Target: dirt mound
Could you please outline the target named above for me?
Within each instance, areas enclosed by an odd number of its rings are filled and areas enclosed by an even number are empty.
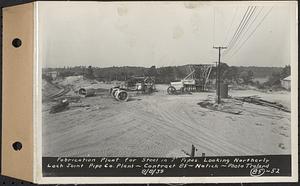
[[[98,81],[94,80],[88,79],[82,76],[69,76],[58,82],[60,85],[65,86],[70,86],[74,89],[72,90],[79,90],[81,88],[92,88],[99,83]]]
[[[242,106],[241,103],[237,103],[235,100],[231,99],[222,99],[224,100],[220,103],[222,104],[217,104],[215,100],[210,99],[206,99],[198,103],[202,108],[206,108],[214,111],[218,111],[226,113],[234,114],[238,115],[242,113],[241,106]]]
[[[59,84],[64,85],[73,85],[78,83],[82,81],[83,81],[84,77],[83,79],[83,76],[68,76],[70,77],[65,77],[64,79],[59,82]]]
[[[44,98],[57,94],[61,89],[57,86],[45,80],[42,80],[42,94],[43,98]]]

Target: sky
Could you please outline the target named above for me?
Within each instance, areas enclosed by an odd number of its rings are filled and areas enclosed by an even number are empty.
[[[231,42],[232,47],[222,51],[221,61],[231,66],[269,66],[280,67],[290,64],[290,48],[291,32],[290,28],[292,23],[291,14],[292,7],[288,2],[276,4],[269,3],[265,4],[249,3],[193,2],[70,2],[39,2],[38,13],[38,27],[39,59],[43,67],[92,66],[99,67],[122,66],[138,66],[149,67],[153,65],[158,67],[167,66],[176,66],[188,64],[212,64],[218,60],[218,51],[212,46],[229,46],[248,7],[252,6],[253,13],[251,18],[235,42]]]

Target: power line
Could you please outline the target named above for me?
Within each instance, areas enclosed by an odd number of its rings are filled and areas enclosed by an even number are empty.
[[[248,40],[255,32],[257,29],[261,24],[267,16],[271,11],[273,8],[272,6],[262,19],[252,32],[250,34],[247,38],[240,46],[236,51],[230,58],[234,56],[244,45]]]
[[[213,47],[215,44],[215,6],[213,9]]]
[[[243,30],[243,31],[239,33],[239,37],[236,39],[235,40],[234,44],[230,46],[229,45],[229,49],[230,50],[226,51],[226,57],[230,51],[234,48],[235,48],[238,42],[241,41],[242,41],[243,38],[249,29],[253,24],[259,14],[260,14],[261,10],[255,17],[250,24],[246,24]],[[256,6],[251,15],[255,15],[253,13],[255,12],[256,8]],[[252,19],[250,18],[249,18],[247,23]],[[245,28],[246,30],[245,32],[244,30]]]
[[[251,7],[251,8],[246,18],[246,19],[243,24],[241,28],[237,34],[235,38],[234,38],[232,43],[228,45],[228,49],[225,54],[226,54],[234,47],[244,30],[248,24],[252,17],[254,12],[256,9],[256,7]]]
[[[233,36],[229,42],[229,46],[231,44],[233,40],[236,36],[236,35],[244,21],[245,18],[248,13],[250,7],[249,5],[246,11],[243,16],[243,17],[238,26],[238,27],[235,32]]]
[[[261,13],[264,7],[262,7],[258,13],[249,25],[244,33],[243,32],[242,38],[246,36],[245,35],[251,27]],[[236,42],[235,46],[239,45],[237,43],[243,40],[241,38],[240,40]],[[228,56],[228,52],[227,54],[226,58]],[[234,46],[232,49],[235,48]]]
[[[225,40],[226,42],[229,34],[229,32],[233,24],[233,22],[237,14],[238,7],[236,7],[235,10],[235,12],[233,16],[229,27],[226,34],[223,42],[223,47],[225,44]]]
[[[253,15],[253,14],[256,9],[256,7],[253,8],[252,6],[251,9],[246,19],[247,19],[242,26],[242,27],[239,31],[236,37],[233,41],[231,45],[232,46],[227,46],[229,47],[228,51],[225,52],[228,53],[235,45],[237,41],[240,37],[244,30],[246,26],[249,22],[249,21]]]

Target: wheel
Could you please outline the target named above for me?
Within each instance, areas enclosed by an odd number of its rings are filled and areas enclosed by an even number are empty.
[[[113,92],[112,96],[117,100],[118,100],[117,95],[119,91],[122,91],[118,89],[115,90],[113,90]]]
[[[115,97],[115,93],[120,89],[116,88],[113,88],[110,93],[111,93],[111,96]]]
[[[191,91],[191,90],[190,86],[186,86],[181,89],[183,89],[182,92],[185,93],[190,93]]]
[[[175,87],[171,86],[169,86],[167,90],[167,93],[170,95],[172,95],[176,93],[176,91]]]
[[[122,101],[127,101],[129,97],[128,93],[126,91],[122,90],[121,90],[117,92],[116,95],[117,100]]]

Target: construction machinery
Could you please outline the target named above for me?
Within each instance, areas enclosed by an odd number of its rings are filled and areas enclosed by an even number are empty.
[[[119,87],[113,87],[115,88],[111,88],[110,91],[111,96],[115,98],[116,100],[120,101],[124,101],[124,102],[128,101],[129,97],[129,95],[127,91]]]
[[[119,101],[126,101],[129,99],[129,95],[128,92],[139,92],[143,94],[149,94],[155,91],[155,81],[154,77],[146,76],[148,77],[137,77],[133,76],[133,77],[128,78],[123,85],[116,86],[110,89],[110,92],[111,96],[112,96]]]
[[[151,93],[155,91],[155,81],[154,77],[147,76],[145,77],[138,77],[132,76],[134,77],[130,77],[125,83],[125,89],[126,89],[130,91],[139,91],[146,94]]]
[[[172,95],[173,94],[183,93],[188,92],[199,92],[206,91],[209,80],[210,74],[212,70],[213,64],[203,64],[199,65],[187,65],[187,70],[188,68],[189,73],[186,77],[179,81],[173,82],[172,81],[167,89],[168,94]]]

